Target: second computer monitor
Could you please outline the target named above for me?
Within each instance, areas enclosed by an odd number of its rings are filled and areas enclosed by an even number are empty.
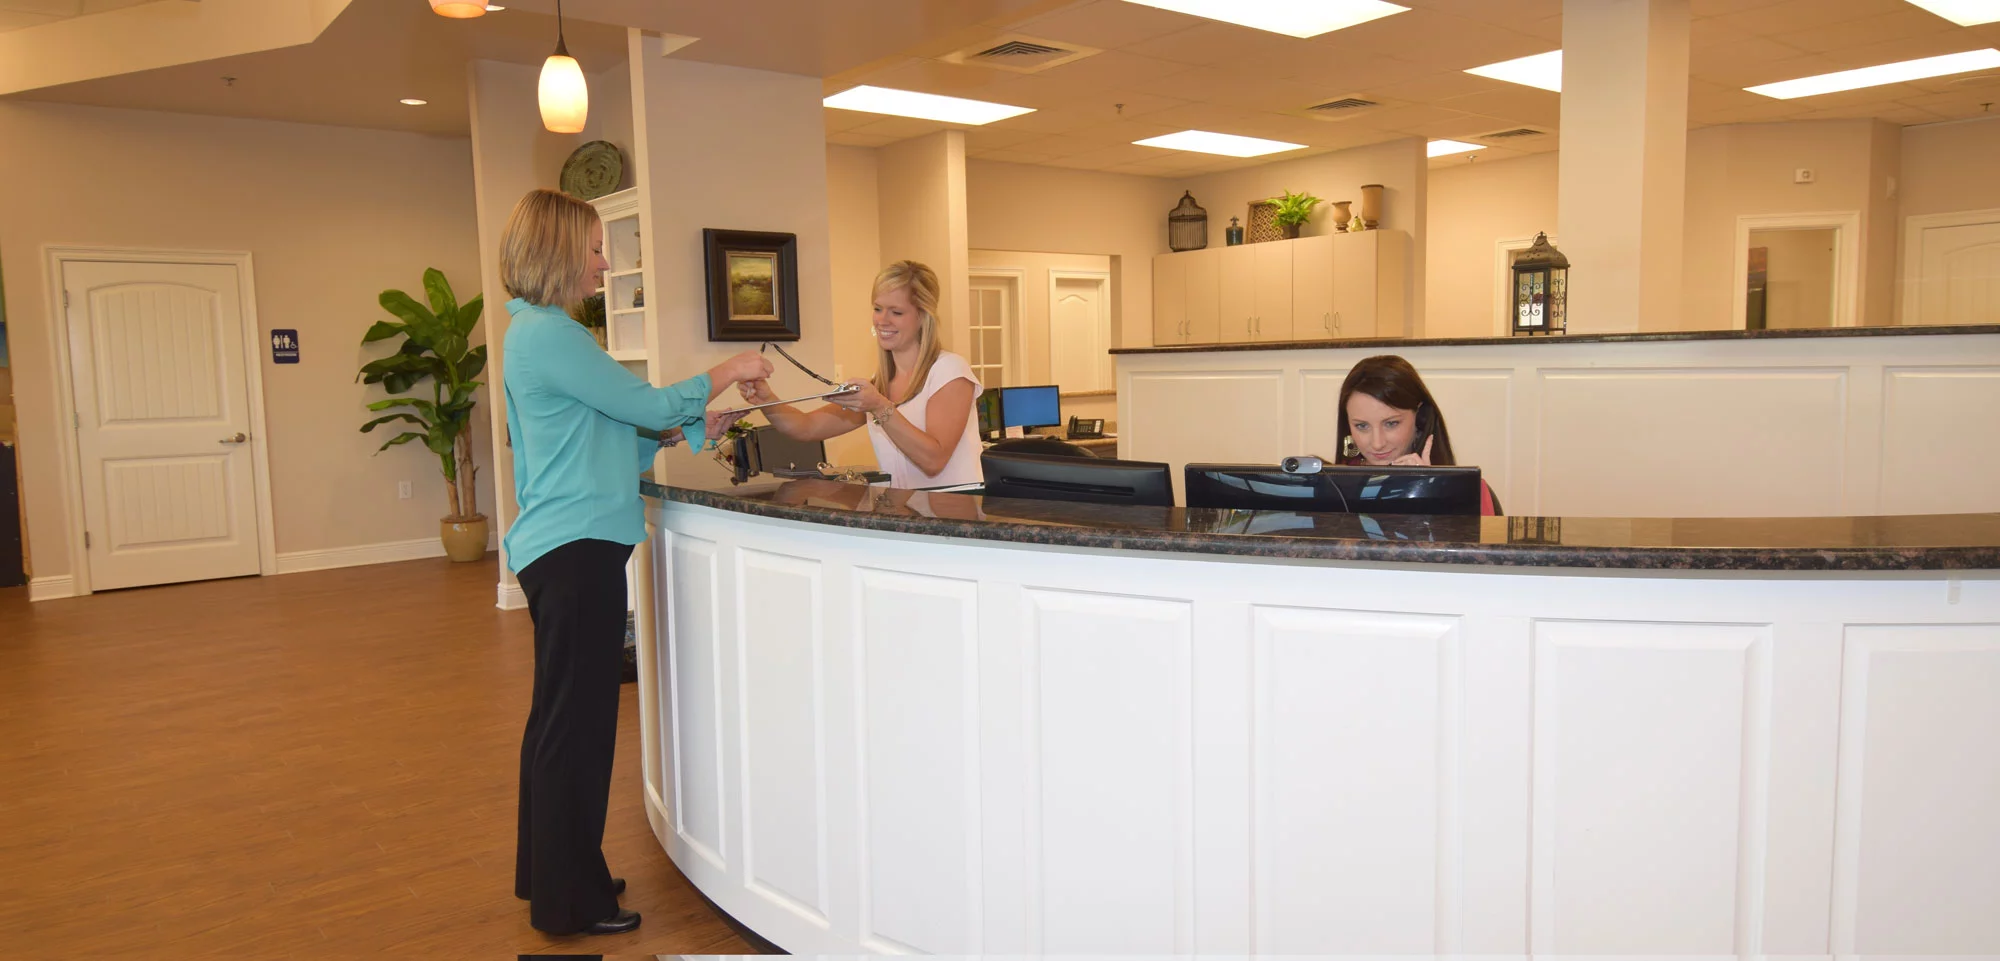
[[[1000,407],[1004,427],[1028,428],[1061,426],[1059,387],[1051,386],[1020,386],[1000,388]]]
[[[1329,513],[1384,514],[1480,515],[1482,508],[1480,469],[1476,467],[1408,467],[1328,466],[1313,474],[1286,474],[1276,465],[1187,464],[1182,481],[1187,508],[1242,509]]]

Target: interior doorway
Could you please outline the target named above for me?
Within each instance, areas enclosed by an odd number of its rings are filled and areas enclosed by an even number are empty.
[[[1904,249],[1905,274],[1903,311],[1900,323],[1907,325],[1952,325],[1993,323],[2000,315],[2000,208],[1909,217],[1906,226]]]
[[[1860,269],[1860,216],[1858,211],[1738,216],[1736,225],[1731,286],[1733,327],[1737,329],[1850,327],[1857,324]]]

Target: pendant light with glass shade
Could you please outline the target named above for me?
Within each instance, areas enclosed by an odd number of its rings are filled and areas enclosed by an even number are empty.
[[[588,96],[585,78],[577,61],[567,53],[562,31],[561,0],[557,0],[558,44],[553,54],[546,60],[540,75],[538,93],[540,111],[545,128],[551,132],[570,134],[583,132],[588,112]]]
[[[487,10],[486,0],[430,0],[430,5],[433,12],[449,18],[462,19],[481,17]]]

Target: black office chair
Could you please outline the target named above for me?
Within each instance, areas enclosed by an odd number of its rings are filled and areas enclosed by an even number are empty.
[[[1005,439],[988,446],[986,450],[995,452],[1033,454],[1049,456],[1063,456],[1091,458],[1097,456],[1087,449],[1052,437],[1026,437],[1022,438]]]

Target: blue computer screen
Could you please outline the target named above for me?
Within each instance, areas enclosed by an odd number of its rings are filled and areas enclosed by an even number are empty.
[[[1005,427],[1052,427],[1061,425],[1059,390],[1058,386],[1033,386],[1029,387],[1006,387],[1001,389],[1001,405]]]

